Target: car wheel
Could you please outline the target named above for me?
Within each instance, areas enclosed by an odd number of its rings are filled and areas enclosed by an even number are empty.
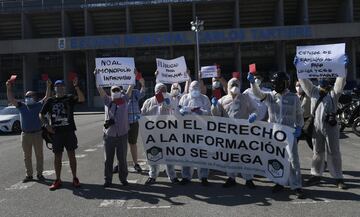
[[[12,128],[12,132],[16,133],[20,133],[21,131],[21,126],[20,121],[15,121],[13,124]]]

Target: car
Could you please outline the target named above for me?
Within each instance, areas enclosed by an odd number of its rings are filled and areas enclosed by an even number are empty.
[[[21,131],[20,117],[20,113],[18,109],[14,106],[9,106],[0,110],[0,131],[7,133],[20,133]]]

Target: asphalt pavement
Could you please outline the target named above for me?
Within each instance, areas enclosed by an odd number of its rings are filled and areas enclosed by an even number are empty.
[[[63,188],[53,192],[47,189],[55,177],[53,167],[53,153],[44,147],[45,158],[44,162],[46,182],[36,182],[22,183],[21,180],[25,177],[23,158],[19,135],[0,134],[0,217],[43,216],[73,216],[77,217],[88,216],[144,216],[148,217],[189,216],[219,217],[226,216],[307,216],[326,217],[330,216],[353,217],[360,217],[360,138],[347,130],[342,134],[341,145],[345,181],[350,188],[346,190],[337,189],[327,172],[320,186],[304,187],[307,198],[302,200],[297,198],[289,189],[277,194],[271,194],[272,183],[263,178],[255,178],[256,189],[252,190],[248,189],[244,186],[244,180],[237,178],[238,185],[232,188],[224,189],[221,185],[227,177],[221,172],[212,171],[209,180],[211,184],[207,187],[201,186],[196,178],[189,186],[182,186],[170,183],[163,171],[155,184],[149,187],[144,185],[147,178],[147,166],[140,138],[139,143],[139,159],[144,172],[140,175],[133,170],[131,154],[128,154],[129,178],[130,186],[122,186],[115,174],[113,180],[114,184],[113,188],[103,189],[103,182],[104,156],[102,142],[102,127],[104,115],[100,113],[76,115],[77,133],[80,148],[76,151],[78,162],[78,176],[82,184],[82,188],[76,189],[71,186],[72,178],[66,154],[64,154],[62,174]],[[311,151],[304,142],[300,141],[299,148],[303,178],[307,179],[309,175],[312,155]],[[35,160],[33,155],[33,165]]]

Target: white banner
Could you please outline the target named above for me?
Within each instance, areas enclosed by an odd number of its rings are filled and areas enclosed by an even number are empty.
[[[297,73],[298,79],[315,78],[324,78],[345,77],[345,42],[340,44],[319,45],[315,46],[297,46],[296,56],[297,60],[297,64],[296,65],[297,69]]]
[[[217,66],[203,66],[205,67],[201,67],[201,74],[202,78],[210,78],[217,77]]]
[[[135,67],[134,58],[120,57],[111,57],[109,58],[96,58],[96,70],[95,68],[96,76],[96,80],[97,84],[101,87],[110,87],[114,85],[118,86],[127,85],[131,85],[135,84],[135,72],[134,74]]]
[[[183,56],[178,58],[170,60],[161,59],[157,58],[156,60],[157,64],[157,68],[158,74],[156,80],[157,83],[163,83],[168,84],[186,82],[189,78],[187,72],[187,68],[185,60]]]
[[[271,123],[257,121],[251,125],[247,120],[225,118],[210,116],[195,116],[191,115],[185,116],[159,115],[161,116],[145,116],[140,119],[140,131],[147,158],[150,165],[157,164],[168,164],[184,166],[189,166],[213,169],[226,172],[234,172],[246,174],[254,174],[264,176],[279,184],[286,185],[289,177],[290,165],[289,161],[292,157],[291,152],[294,140],[293,133],[294,129],[289,127]]]

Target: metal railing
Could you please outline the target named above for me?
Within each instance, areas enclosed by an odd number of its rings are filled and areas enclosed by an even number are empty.
[[[154,4],[177,3],[191,2],[208,1],[214,1],[212,0],[0,0],[0,11],[4,12],[19,11],[24,11],[44,9],[51,9],[74,8],[92,8],[115,7],[133,5],[145,5]]]

